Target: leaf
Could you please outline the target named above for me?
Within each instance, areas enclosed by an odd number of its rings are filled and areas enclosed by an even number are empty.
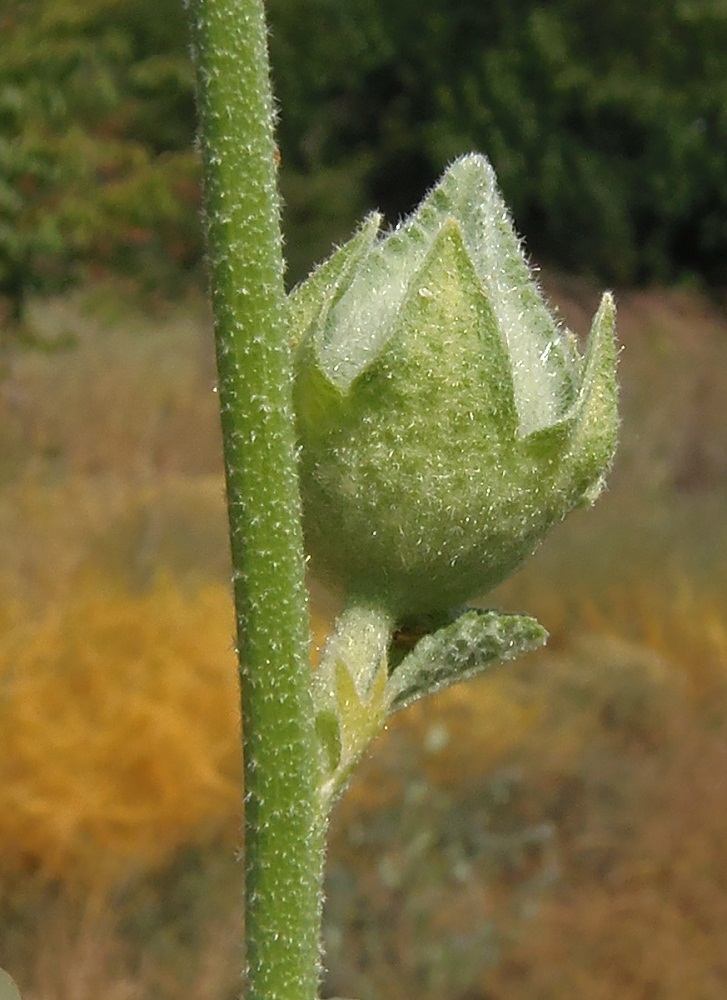
[[[359,694],[354,680],[347,666],[339,661],[335,667],[337,710],[341,743],[341,766],[345,769],[350,769],[371,740],[382,729],[386,716],[386,704],[384,698],[387,672],[385,662],[381,664],[365,697]]]
[[[333,774],[338,767],[341,759],[341,738],[339,722],[335,713],[328,711],[322,711],[317,714],[315,722],[316,734],[320,745],[326,756],[326,770],[328,774]]]
[[[316,718],[316,730],[319,742],[326,756],[325,766],[320,787],[322,801],[329,807],[334,798],[343,788],[355,765],[371,742],[383,729],[387,716],[387,704],[385,698],[387,675],[386,662],[382,661],[379,669],[366,696],[362,697],[346,664],[340,660],[335,662],[333,670],[335,679],[335,711],[320,711]]]
[[[387,684],[387,700],[392,713],[423,697],[484,672],[502,661],[510,660],[544,645],[547,639],[547,632],[535,619],[519,615],[469,609],[451,624],[423,637],[392,674]]]
[[[323,801],[329,804],[342,788],[353,767],[368,745],[382,729],[386,721],[388,705],[385,695],[388,677],[388,652],[393,622],[389,614],[379,609],[354,602],[345,608],[337,620],[335,631],[329,638],[320,663],[314,674],[312,691],[316,717],[316,731],[321,753],[321,792]]]

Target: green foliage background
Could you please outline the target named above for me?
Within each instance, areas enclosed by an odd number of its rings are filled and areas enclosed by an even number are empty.
[[[194,147],[194,107],[183,10],[167,0],[151,4],[138,0],[10,0],[0,17],[0,31],[3,40],[0,72],[0,286],[19,306],[27,289],[56,287],[78,276],[81,265],[132,272],[155,284],[200,259],[198,165]]]
[[[725,0],[559,1],[545,5],[529,0],[430,0],[392,4],[383,0],[269,0],[272,60],[281,113],[279,128],[290,280],[297,280],[375,204],[393,221],[413,206],[454,155],[475,148],[491,157],[519,228],[540,260],[615,283],[669,281],[694,273],[715,284],[727,281],[727,4]],[[0,18],[0,287],[17,305],[28,288],[50,288],[93,269],[133,272],[151,286],[178,282],[200,263],[198,167],[194,144],[194,112],[185,15],[180,0],[7,0]]]

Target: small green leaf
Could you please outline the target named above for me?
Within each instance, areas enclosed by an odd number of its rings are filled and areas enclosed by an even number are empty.
[[[535,619],[525,616],[469,609],[451,624],[423,637],[390,677],[387,686],[387,699],[392,713],[427,695],[482,673],[499,662],[511,659],[542,646],[547,639],[547,632]]]
[[[328,711],[322,711],[317,714],[315,724],[317,738],[326,756],[326,768],[329,774],[334,773],[339,765],[341,758],[341,738],[339,722],[334,712]]]
[[[357,689],[354,679],[344,663],[340,662],[336,664],[336,688],[337,710],[341,736],[341,765],[348,768],[356,761],[371,740],[382,728],[386,718],[386,704],[384,699],[387,673],[385,661],[381,663],[380,667],[366,696],[362,697]]]
[[[326,767],[321,776],[320,791],[322,801],[328,809],[336,795],[340,793],[355,765],[371,742],[383,729],[387,716],[387,703],[385,697],[387,678],[386,660],[380,664],[369,691],[362,697],[346,664],[340,660],[335,663],[333,669],[335,680],[335,710],[319,712],[316,718],[316,728],[319,740],[328,758]]]
[[[388,674],[387,653],[393,625],[390,616],[379,609],[354,602],[343,610],[336,623],[335,631],[329,638],[320,663],[313,676],[313,697],[316,714],[316,732],[322,752],[320,793],[327,807],[335,795],[341,791],[350,772],[371,741],[383,729],[387,716],[388,704],[385,697]]]

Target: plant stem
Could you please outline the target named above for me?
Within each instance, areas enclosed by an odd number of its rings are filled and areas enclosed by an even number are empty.
[[[319,763],[311,691],[308,624],[292,404],[291,367],[288,343],[270,86],[263,0],[192,0],[191,8],[204,169],[207,222],[242,692],[245,774],[246,1000],[313,1000],[317,993],[324,824],[318,793]]]

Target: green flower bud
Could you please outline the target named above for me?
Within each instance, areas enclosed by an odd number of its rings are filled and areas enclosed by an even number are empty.
[[[487,160],[474,154],[458,160],[410,218],[393,232],[379,236],[380,217],[371,216],[355,236],[290,296],[296,352],[295,394],[306,541],[314,573],[358,598],[388,608],[398,620],[446,610],[487,591],[514,570],[567,511],[598,496],[614,452],[618,424],[613,300],[606,294],[595,317],[585,358],[581,358],[572,335],[560,328],[548,310],[533,279]]]

